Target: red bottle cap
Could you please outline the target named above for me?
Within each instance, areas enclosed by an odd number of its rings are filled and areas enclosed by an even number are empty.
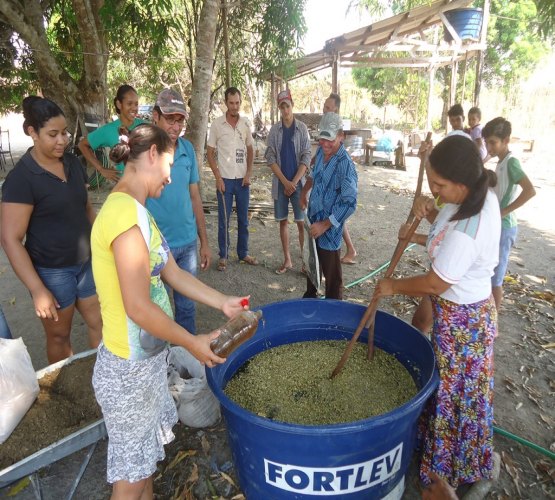
[[[247,298],[243,298],[245,299],[242,299],[240,303],[242,307],[249,306],[249,299]]]

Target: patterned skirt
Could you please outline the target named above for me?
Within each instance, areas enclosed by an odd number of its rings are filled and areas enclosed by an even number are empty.
[[[420,471],[421,480],[426,484],[430,483],[429,473],[433,471],[445,479],[454,487],[492,477],[493,429],[493,345],[497,330],[497,312],[492,298],[473,304],[457,304],[436,296],[431,296],[434,321],[432,340],[440,376],[440,384],[436,394],[429,402],[421,422],[420,434],[423,439],[423,453]]]
[[[150,477],[156,470],[157,462],[165,458],[164,445],[175,439],[172,429],[178,418],[175,404],[169,392],[167,381],[167,349],[152,357],[144,360],[133,361],[121,358],[113,354],[101,343],[99,347],[93,375],[93,385],[97,401],[101,407],[108,434],[107,480],[110,484],[120,480],[135,482]]]

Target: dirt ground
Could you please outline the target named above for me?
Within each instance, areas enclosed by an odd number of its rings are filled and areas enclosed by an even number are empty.
[[[534,153],[525,153],[514,147],[537,191],[537,196],[518,212],[520,225],[518,242],[512,253],[505,290],[506,298],[500,312],[500,333],[495,346],[496,365],[495,384],[495,426],[555,453],[555,371],[554,354],[555,330],[555,225],[551,216],[555,211],[555,174],[549,149],[551,138],[546,133],[544,141],[536,137]],[[250,228],[250,253],[260,261],[257,267],[245,265],[232,258],[225,272],[217,272],[217,212],[210,170],[204,170],[203,196],[206,206],[207,227],[212,250],[213,263],[210,269],[200,274],[202,280],[226,293],[251,294],[251,307],[302,296],[307,283],[302,273],[295,226],[290,227],[295,269],[279,277],[274,271],[281,265],[282,257],[278,229],[271,210],[270,173],[265,165],[256,163],[252,194],[253,213]],[[376,277],[354,284],[390,259],[397,240],[398,227],[407,218],[416,182],[419,160],[407,157],[407,171],[397,171],[380,167],[357,165],[359,180],[359,198],[357,210],[349,222],[349,228],[358,253],[356,265],[344,266],[345,300],[367,304],[371,297]],[[156,498],[240,498],[225,433],[225,424],[221,421],[215,428],[199,430],[176,426],[177,440],[167,447],[167,458],[160,466],[155,484]],[[495,448],[502,456],[501,476],[487,498],[493,499],[538,499],[555,497],[555,462],[539,452],[496,433]],[[46,365],[43,333],[39,322],[34,316],[29,294],[14,274],[3,251],[0,255],[0,299],[13,334],[23,337],[37,370]],[[85,453],[83,450],[44,469],[41,473],[44,498],[60,498],[68,489]],[[105,482],[106,443],[100,441],[76,493],[76,498],[107,499],[110,491]],[[425,271],[426,261],[423,250],[415,247],[407,252],[398,267],[398,275],[409,275]],[[409,321],[415,306],[415,300],[396,297],[381,303],[381,308]],[[226,321],[222,314],[200,305],[197,319],[199,332],[211,331]],[[81,318],[76,316],[72,335],[75,353],[87,349],[85,332]],[[411,468],[404,499],[419,498],[415,474]],[[21,500],[33,498],[32,488],[24,485],[13,498]],[[100,207],[107,190],[90,193],[96,206]],[[17,149],[17,157],[24,152],[26,143],[22,140]],[[230,241],[235,242],[237,233],[233,228]],[[0,491],[0,497],[7,495],[8,490]],[[0,183],[5,175],[0,171]]]
[[[88,356],[83,359],[78,359],[42,377],[39,382],[40,392],[35,401],[22,420],[6,441],[0,447],[0,470],[13,464],[41,450],[89,424],[102,418],[102,413],[96,401],[92,385],[92,375],[96,356]],[[57,418],[51,418],[54,414]]]

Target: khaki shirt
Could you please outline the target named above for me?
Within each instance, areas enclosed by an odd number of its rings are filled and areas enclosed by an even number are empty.
[[[247,169],[247,146],[254,146],[249,122],[244,118],[240,116],[235,128],[230,125],[226,120],[226,114],[212,121],[207,145],[212,148],[216,149],[218,166],[222,178],[231,179],[239,179],[245,176]]]

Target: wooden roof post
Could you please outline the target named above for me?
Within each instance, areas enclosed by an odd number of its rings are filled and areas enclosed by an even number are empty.
[[[432,130],[432,120],[431,116],[432,112],[431,110],[434,84],[435,80],[436,68],[435,66],[431,66],[428,71],[429,79],[429,84],[427,104],[426,121],[426,130],[428,131]]]
[[[458,61],[454,60],[452,63],[451,67],[450,84],[448,102],[448,107],[451,107],[454,103],[455,105],[456,97],[457,78],[458,74]]]
[[[340,58],[339,53],[335,52],[334,53],[333,57],[332,70],[332,92],[338,94],[339,94],[339,82],[338,73],[340,65]]]
[[[481,85],[483,66],[484,58],[485,54],[485,50],[480,50],[477,60],[476,67],[475,87],[474,92],[474,106],[479,106],[479,98],[481,89]],[[481,34],[480,41],[485,46],[487,42],[487,32],[489,20],[490,6],[490,0],[484,0]]]

